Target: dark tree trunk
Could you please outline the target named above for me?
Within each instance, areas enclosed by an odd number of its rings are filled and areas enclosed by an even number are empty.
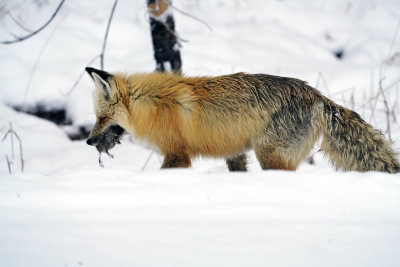
[[[170,70],[181,74],[181,67],[180,46],[175,33],[175,25],[170,6],[172,0],[147,0],[148,10],[149,8],[151,32],[154,52],[154,57],[156,61],[156,70],[161,72]]]

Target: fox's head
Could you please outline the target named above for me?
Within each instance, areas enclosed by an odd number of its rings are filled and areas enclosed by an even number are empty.
[[[124,77],[115,76],[104,71],[88,67],[84,68],[93,80],[95,85],[94,100],[94,107],[96,115],[96,122],[90,133],[89,137],[86,141],[88,145],[96,146],[100,152],[107,152],[107,148],[110,149],[117,143],[124,132],[124,128],[128,127],[129,119],[129,113],[128,108],[125,104],[121,96],[121,87],[127,86]],[[113,139],[108,137],[113,136]]]

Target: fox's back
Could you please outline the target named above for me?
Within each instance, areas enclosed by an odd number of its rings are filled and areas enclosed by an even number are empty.
[[[296,79],[260,74],[252,74],[239,73],[235,74],[213,77],[205,77],[194,82],[189,79],[185,81],[195,97],[192,104],[194,112],[181,112],[182,124],[182,132],[185,139],[189,140],[193,150],[208,155],[217,155],[222,151],[226,154],[231,154],[250,147],[252,142],[261,136],[265,135],[276,116],[296,116],[293,112],[303,113],[302,109],[311,109],[318,91],[309,86],[305,82]]]

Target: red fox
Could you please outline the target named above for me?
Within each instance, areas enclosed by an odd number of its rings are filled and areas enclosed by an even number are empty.
[[[323,136],[321,149],[330,159],[336,168],[348,171],[380,171],[392,173],[400,172],[400,165],[395,153],[383,136],[381,132],[362,120],[358,114],[333,102],[305,82],[297,79],[261,74],[253,74],[239,73],[214,77],[187,77],[171,73],[125,74],[117,73],[113,74],[87,67],[87,71],[95,83],[94,105],[97,119],[86,143],[97,147],[100,152],[112,148],[119,139],[115,137],[124,131],[157,147],[164,158],[161,168],[188,167],[195,156],[221,157],[225,158],[229,171],[246,171],[246,151],[253,149],[262,169],[274,169],[295,170],[299,164],[309,153],[318,139]]]

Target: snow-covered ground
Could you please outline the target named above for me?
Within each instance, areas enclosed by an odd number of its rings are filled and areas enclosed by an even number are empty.
[[[94,124],[91,80],[85,75],[70,95],[65,95],[88,62],[100,52],[105,28],[113,1],[86,1],[68,0],[52,24],[33,39],[13,45],[2,45],[0,51],[0,139],[8,131],[10,122],[23,143],[24,173],[20,169],[18,141],[14,138],[15,153],[10,176],[5,155],[12,157],[10,137],[0,144],[0,267],[29,266],[265,266],[400,266],[400,174],[342,172],[334,170],[319,152],[315,154],[316,165],[303,163],[296,172],[274,171],[261,171],[255,158],[251,153],[249,173],[229,173],[222,159],[196,159],[192,168],[185,170],[159,170],[162,159],[144,145],[126,136],[111,152],[115,159],[103,157],[105,169],[99,168],[96,150],[81,141],[70,141],[63,130],[47,121],[12,110],[9,105],[32,106],[37,103],[68,108],[68,115],[76,125]],[[174,11],[179,36],[190,42],[182,44],[183,71],[189,75],[215,75],[241,71],[297,77],[307,81],[338,102],[354,109],[375,126],[386,132],[387,125],[382,100],[378,100],[376,111],[370,115],[375,102],[369,99],[377,94],[380,77],[393,114],[391,121],[391,133],[395,149],[400,150],[400,90],[400,32],[395,35],[400,19],[400,2],[396,0],[356,1],[342,0],[262,1],[250,0],[220,1],[174,0],[176,7],[206,21],[213,28],[212,33],[200,22]],[[154,65],[145,1],[119,0],[108,40],[105,61],[106,69],[112,71],[153,71]],[[5,12],[10,9],[15,17],[30,29],[36,29],[46,21],[59,1],[18,1],[0,1],[0,40],[12,39],[10,32],[21,36],[26,33],[15,25]],[[341,61],[332,55],[339,49],[345,50]]]

